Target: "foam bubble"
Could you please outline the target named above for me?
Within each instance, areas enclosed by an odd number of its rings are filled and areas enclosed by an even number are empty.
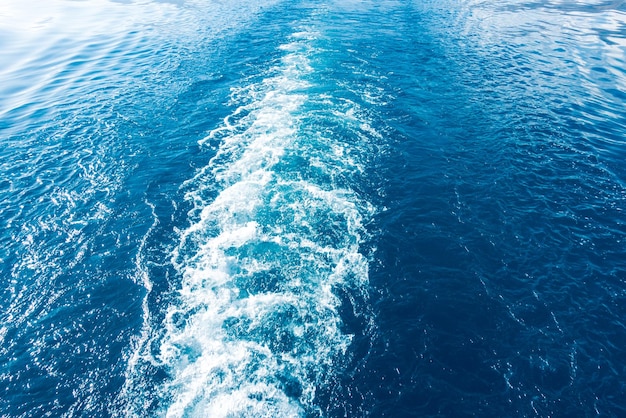
[[[343,332],[336,290],[341,289],[362,293],[361,299],[367,298],[368,262],[360,252],[365,220],[371,213],[371,207],[347,187],[340,187],[331,179],[355,168],[346,165],[347,144],[318,132],[313,134],[303,127],[314,118],[320,121],[335,117],[331,108],[321,120],[309,104],[321,98],[311,98],[311,56],[315,51],[311,44],[315,34],[299,33],[279,49],[285,53],[279,64],[250,86],[233,91],[233,104],[241,103],[220,127],[210,133],[200,144],[217,143],[218,151],[208,165],[183,186],[189,190],[186,197],[196,205],[190,213],[192,224],[180,234],[180,243],[173,253],[172,261],[180,277],[180,284],[158,327],[161,331],[153,330],[143,352],[148,362],[166,370],[168,378],[155,390],[162,413],[167,416],[265,417],[322,415],[316,403],[316,390],[331,381],[346,359],[352,336]],[[351,123],[356,138],[364,121],[354,117]]]

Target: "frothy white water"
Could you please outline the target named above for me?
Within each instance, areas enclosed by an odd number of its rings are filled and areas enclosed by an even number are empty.
[[[233,92],[232,99],[237,108],[224,122],[223,126],[210,133],[200,144],[218,144],[218,152],[208,165],[183,186],[190,190],[186,196],[194,203],[191,226],[180,233],[180,244],[175,250],[172,259],[181,281],[173,303],[167,308],[160,332],[152,332],[141,352],[148,362],[167,369],[168,378],[157,390],[162,414],[169,417],[194,416],[229,417],[273,417],[321,414],[320,408],[315,406],[317,388],[328,383],[345,360],[352,337],[343,331],[339,311],[341,303],[335,292],[340,288],[359,293],[358,299],[367,298],[368,262],[360,252],[365,220],[373,209],[352,191],[328,182],[340,170],[353,171],[355,163],[346,167],[347,144],[302,127],[310,122],[312,112],[308,108],[313,96],[311,56],[316,52],[311,45],[315,35],[310,33],[296,33],[290,42],[280,48],[284,55],[263,79]],[[327,155],[310,156],[311,149],[332,149]],[[362,121],[351,121],[358,130]]]

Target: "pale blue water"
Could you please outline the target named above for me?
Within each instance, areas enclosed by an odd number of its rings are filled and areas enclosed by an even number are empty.
[[[1,417],[56,416],[283,417],[527,416],[626,416],[626,3],[618,1],[334,1],[29,1],[5,0],[0,7],[0,413]]]

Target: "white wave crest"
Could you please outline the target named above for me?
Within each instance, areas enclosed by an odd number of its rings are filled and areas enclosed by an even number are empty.
[[[193,223],[180,234],[180,244],[173,253],[173,261],[181,281],[174,302],[166,309],[162,332],[156,332],[144,354],[152,363],[167,368],[168,378],[157,390],[163,414],[169,417],[196,416],[227,417],[290,417],[322,413],[315,405],[316,389],[328,382],[344,361],[352,337],[343,331],[339,311],[341,303],[335,292],[340,287],[367,295],[368,263],[359,250],[364,230],[364,218],[371,215],[371,207],[352,191],[326,182],[341,166],[346,145],[323,136],[312,137],[301,128],[310,96],[311,83],[306,79],[313,71],[309,56],[315,52],[310,44],[315,34],[299,33],[279,49],[286,54],[264,79],[233,92],[233,101],[243,103],[200,143],[220,142],[218,152],[205,169],[184,185],[195,208],[189,213]],[[306,159],[308,150],[316,147],[315,141],[323,141],[325,147],[335,150],[325,156],[333,162],[326,165],[319,155],[309,165],[327,173],[319,178],[303,175],[298,168],[296,157]],[[213,190],[215,198],[206,199],[207,190]]]

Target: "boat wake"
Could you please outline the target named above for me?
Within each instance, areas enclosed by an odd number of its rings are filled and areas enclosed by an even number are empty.
[[[180,282],[160,322],[155,323],[156,314],[147,313],[145,337],[130,365],[126,395],[140,394],[126,412],[138,412],[156,399],[158,413],[168,416],[255,417],[322,415],[316,403],[316,389],[331,382],[346,360],[352,336],[344,330],[340,311],[347,308],[362,316],[368,290],[368,263],[360,248],[366,234],[364,223],[373,215],[373,207],[348,187],[350,175],[365,169],[351,149],[355,142],[333,134],[332,124],[341,124],[347,135],[362,132],[365,122],[355,117],[354,104],[315,90],[313,65],[315,32],[297,32],[280,48],[281,58],[269,70],[242,88],[233,90],[231,99],[234,111],[200,143],[218,150],[210,162],[183,186],[192,205],[190,227],[180,232],[180,241],[171,258]],[[141,382],[142,369],[153,366],[166,372],[162,382]],[[139,389],[132,385],[155,385],[154,390]]]

